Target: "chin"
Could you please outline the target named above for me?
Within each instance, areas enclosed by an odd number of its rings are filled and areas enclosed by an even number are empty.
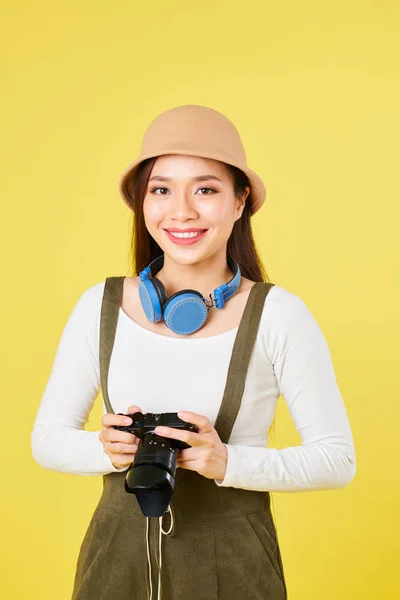
[[[177,252],[171,252],[165,251],[165,255],[173,261],[182,265],[191,265],[196,264],[202,261],[205,257],[201,253],[189,252],[191,253]]]

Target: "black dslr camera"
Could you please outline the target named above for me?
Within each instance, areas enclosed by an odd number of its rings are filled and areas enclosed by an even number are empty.
[[[136,453],[134,461],[126,473],[125,482],[125,490],[136,495],[140,507],[144,516],[162,516],[168,506],[175,487],[175,476],[178,450],[191,447],[182,441],[160,436],[154,433],[154,429],[158,426],[164,426],[196,432],[199,430],[196,425],[181,420],[176,413],[145,413],[137,412],[132,414],[117,413],[132,419],[132,424],[124,426],[113,426],[115,429],[133,434],[143,440]]]

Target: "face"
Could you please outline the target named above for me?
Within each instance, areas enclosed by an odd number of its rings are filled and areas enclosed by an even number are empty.
[[[232,178],[226,166],[221,162],[206,158],[176,155],[158,156],[150,175],[143,205],[144,220],[150,234],[166,254],[181,264],[191,264],[212,257],[215,253],[224,251],[235,222],[240,218],[244,208],[244,202],[250,190],[247,186],[244,196],[240,199],[235,197]],[[182,232],[193,230],[197,237],[174,237],[172,231]]]

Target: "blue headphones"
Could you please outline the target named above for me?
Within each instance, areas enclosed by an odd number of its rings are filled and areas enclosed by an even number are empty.
[[[141,303],[147,318],[150,322],[158,322],[163,321],[174,333],[187,335],[198,331],[204,324],[207,318],[209,309],[215,306],[220,309],[224,308],[226,302],[239,288],[241,277],[239,265],[228,255],[227,261],[234,274],[231,280],[226,284],[222,285],[214,290],[214,299],[210,293],[210,300],[204,298],[200,292],[192,289],[185,289],[172,294],[169,298],[163,283],[154,276],[162,267],[164,263],[164,255],[161,255],[150,263],[148,267],[140,272],[139,294]],[[209,301],[212,305],[206,305]]]

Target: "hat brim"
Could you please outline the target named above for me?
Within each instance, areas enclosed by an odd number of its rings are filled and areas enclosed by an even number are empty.
[[[132,184],[138,167],[140,163],[147,159],[169,154],[197,156],[216,160],[227,163],[240,169],[246,174],[249,179],[252,197],[252,205],[251,216],[260,209],[266,198],[266,188],[260,176],[253,170],[229,159],[221,159],[221,157],[212,153],[186,150],[170,149],[165,149],[156,153],[151,153],[146,155],[142,155],[130,164],[123,172],[120,178],[119,185],[119,190],[123,199],[128,206],[132,209],[134,208],[134,197],[128,191],[127,186],[128,182]]]

